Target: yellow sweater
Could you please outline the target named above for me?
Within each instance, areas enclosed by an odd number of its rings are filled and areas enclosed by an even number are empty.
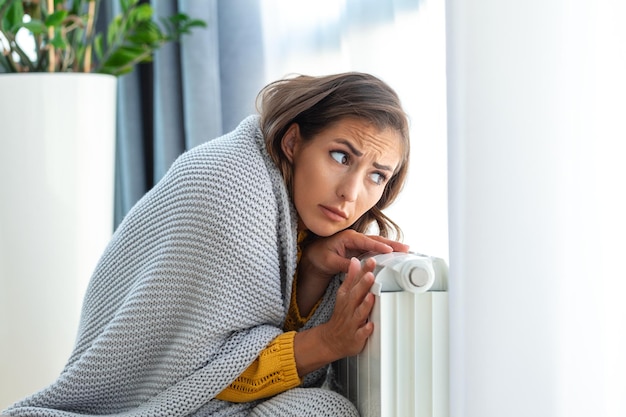
[[[296,300],[297,272],[293,282],[289,310],[283,328],[285,332],[277,337],[262,351],[257,359],[234,381],[215,398],[232,402],[247,402],[275,395],[300,385],[301,381],[297,371],[294,352],[294,338],[296,333],[311,317],[314,313],[321,300],[315,306],[306,318],[301,317]],[[298,237],[299,245],[307,234],[302,231]],[[297,259],[299,263],[301,253],[300,244],[298,247]]]

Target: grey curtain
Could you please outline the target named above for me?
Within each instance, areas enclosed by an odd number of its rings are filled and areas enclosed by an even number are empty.
[[[254,99],[264,80],[261,23],[258,0],[194,0],[151,0],[156,16],[169,16],[179,11],[207,22],[208,28],[196,28],[179,43],[168,44],[158,51],[152,63],[142,64],[131,73],[119,78],[116,159],[115,206],[115,228],[128,211],[164,174],[176,158],[184,151],[233,129],[241,119],[255,111]],[[99,24],[106,25],[119,10],[117,2],[101,2]]]

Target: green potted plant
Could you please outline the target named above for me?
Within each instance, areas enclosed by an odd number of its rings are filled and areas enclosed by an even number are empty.
[[[0,326],[7,335],[17,336],[0,350],[0,389],[0,409],[45,385],[58,375],[71,351],[78,322],[83,294],[94,266],[112,234],[117,78],[130,71],[139,63],[151,60],[154,52],[168,42],[174,42],[193,28],[204,26],[203,22],[178,14],[156,22],[150,5],[134,0],[119,0],[120,12],[101,33],[96,32],[99,0],[0,0],[0,187],[2,191],[0,210]]]
[[[0,0],[0,33],[4,39],[0,38],[1,49],[0,66],[6,72],[75,72],[120,75],[130,72],[137,63],[151,61],[154,52],[166,43],[179,40],[181,35],[189,33],[192,28],[207,25],[203,21],[191,18],[182,12],[160,20],[161,26],[153,20],[153,10],[151,6],[138,0],[120,0],[121,13],[111,21],[105,33],[96,33],[96,22],[99,0],[78,0],[74,1],[60,0]],[[32,41],[32,51],[26,51],[17,36],[21,32]]]

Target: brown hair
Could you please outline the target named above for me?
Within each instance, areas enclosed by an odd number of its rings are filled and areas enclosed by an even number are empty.
[[[293,195],[292,166],[282,150],[281,141],[288,128],[294,123],[298,124],[300,132],[304,140],[309,140],[333,123],[347,117],[355,117],[371,123],[381,130],[391,128],[399,133],[404,151],[403,158],[387,184],[379,201],[350,227],[364,233],[373,222],[377,224],[380,235],[388,237],[393,230],[399,239],[402,235],[400,227],[385,215],[382,211],[394,201],[403,187],[407,175],[409,159],[409,134],[407,117],[394,90],[381,80],[369,74],[353,72],[339,74],[316,77],[302,75],[275,81],[261,90],[257,98],[257,108],[261,116],[261,127],[269,154],[280,169],[289,191]]]

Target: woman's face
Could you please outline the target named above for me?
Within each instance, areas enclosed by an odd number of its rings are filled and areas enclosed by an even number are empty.
[[[293,167],[293,192],[294,204],[300,219],[299,228],[309,230],[319,236],[329,236],[350,226],[378,202],[388,181],[401,161],[401,143],[400,136],[396,131],[389,129],[380,131],[373,125],[362,120],[354,118],[345,118],[331,125],[306,143],[302,138],[297,124],[291,125],[282,140],[282,148]]]

